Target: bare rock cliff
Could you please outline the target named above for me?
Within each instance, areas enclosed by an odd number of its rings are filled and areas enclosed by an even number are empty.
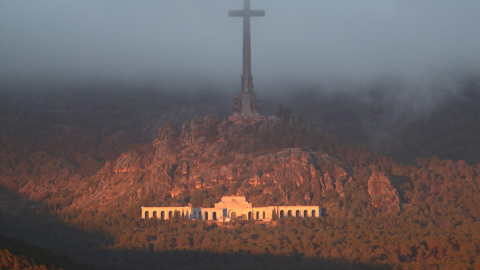
[[[400,211],[400,202],[397,190],[393,186],[389,178],[383,173],[374,171],[370,177],[368,181],[368,192],[371,198],[371,204],[375,207],[380,208],[384,208],[392,212],[396,212]]]

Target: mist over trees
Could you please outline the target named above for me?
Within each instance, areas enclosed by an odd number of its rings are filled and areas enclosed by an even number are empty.
[[[363,145],[400,161],[410,163],[417,157],[437,156],[442,159],[464,160],[473,164],[480,161],[476,151],[479,146],[478,113],[480,78],[474,74],[451,77],[447,80],[443,77],[426,85],[410,84],[395,78],[384,78],[365,84],[354,84],[340,83],[336,85],[299,86],[290,90],[282,90],[275,94],[261,94],[263,115],[276,115],[280,106],[303,119],[310,128],[319,128],[338,136],[344,141]],[[65,83],[2,83],[0,93],[1,113],[0,117],[1,133],[11,139],[28,140],[30,144],[36,145],[40,139],[54,142],[59,131],[66,132],[80,140],[87,140],[82,147],[75,149],[81,151],[98,146],[102,141],[113,139],[119,142],[100,149],[110,153],[96,153],[100,158],[100,163],[126,150],[133,143],[147,143],[154,137],[158,128],[168,120],[179,128],[186,120],[211,113],[219,115],[224,120],[231,112],[232,96],[213,87],[199,87],[194,90],[178,90],[174,87],[125,85],[98,83],[73,84]]]

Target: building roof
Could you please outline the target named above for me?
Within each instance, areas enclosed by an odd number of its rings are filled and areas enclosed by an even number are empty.
[[[221,198],[221,202],[215,204],[214,208],[221,208],[240,207],[251,208],[252,206],[252,204],[247,202],[246,198],[243,196],[225,196]]]

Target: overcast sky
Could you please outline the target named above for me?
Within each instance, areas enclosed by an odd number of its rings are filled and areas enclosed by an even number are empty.
[[[223,87],[240,87],[242,47],[242,19],[228,17],[228,10],[242,8],[242,0],[108,0],[93,0],[70,1],[62,0],[0,0],[0,80],[15,79],[22,80],[41,77],[50,80],[102,80],[164,83],[206,83]],[[257,88],[270,89],[276,84],[317,83],[332,79],[369,79],[384,75],[395,75],[407,77],[421,77],[440,70],[455,68],[480,68],[480,0],[361,0],[252,0],[252,9],[265,9],[266,17],[252,18],[252,50],[254,83]]]

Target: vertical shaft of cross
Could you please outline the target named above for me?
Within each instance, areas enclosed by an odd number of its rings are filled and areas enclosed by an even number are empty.
[[[253,79],[251,67],[251,50],[250,17],[250,0],[244,0],[244,5],[243,28],[243,59],[242,82],[242,93],[250,93],[253,89]]]
[[[244,0],[244,10],[239,10],[229,11],[229,16],[236,17],[243,17],[243,63],[241,80],[242,82],[241,90],[234,103],[234,115],[250,116],[258,114],[259,110],[259,101],[253,90],[253,80],[251,64],[251,46],[250,23],[250,17],[265,16],[265,11],[261,10],[250,10],[250,0]]]

